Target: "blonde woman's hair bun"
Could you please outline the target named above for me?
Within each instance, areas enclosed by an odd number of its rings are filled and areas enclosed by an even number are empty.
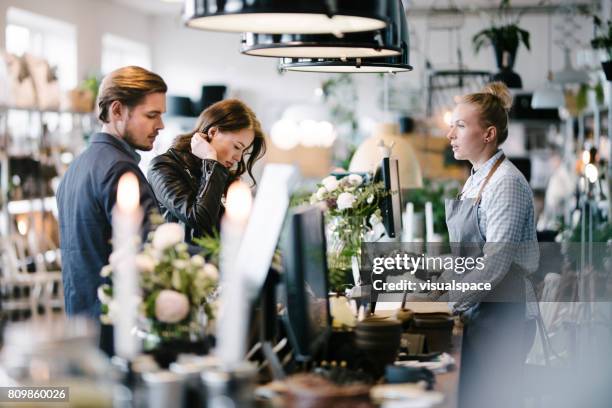
[[[483,87],[482,92],[485,93],[491,94],[499,98],[503,108],[507,111],[511,110],[513,98],[507,86],[502,82],[496,81],[488,84]]]

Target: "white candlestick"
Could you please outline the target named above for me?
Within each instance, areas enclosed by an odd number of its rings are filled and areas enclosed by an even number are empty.
[[[221,286],[220,307],[217,330],[217,354],[223,367],[230,368],[235,367],[242,362],[246,353],[247,328],[248,324],[249,303],[246,295],[245,278],[241,275],[241,271],[236,267],[234,262],[239,251],[243,234],[246,228],[252,204],[251,191],[245,183],[238,181],[232,184],[228,190],[226,204],[226,211],[221,224],[221,249],[220,260]]]
[[[113,235],[113,249],[114,253],[112,260],[114,297],[117,304],[118,312],[115,318],[114,342],[115,354],[122,358],[129,360],[135,357],[140,352],[140,343],[137,337],[133,332],[137,324],[138,312],[137,300],[140,294],[137,269],[135,261],[139,243],[142,218],[142,211],[139,206],[140,196],[138,179],[133,173],[127,172],[120,179],[118,184],[116,205],[113,211],[112,227]]]
[[[434,232],[433,208],[433,206],[431,202],[426,202],[425,206],[426,228],[426,242],[433,242]]]
[[[414,205],[412,202],[408,202],[406,206],[406,221],[405,225],[406,231],[406,236],[405,241],[408,242],[412,242],[413,238],[414,222]]]

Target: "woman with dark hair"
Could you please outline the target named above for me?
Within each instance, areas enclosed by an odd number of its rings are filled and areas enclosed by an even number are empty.
[[[264,136],[259,121],[251,109],[238,99],[227,99],[214,104],[203,111],[198,118],[195,129],[188,133],[178,136],[169,150],[151,161],[148,173],[148,178],[160,206],[164,218],[169,222],[179,222],[185,225],[185,241],[190,242],[195,238],[212,234],[215,229],[219,230],[219,223],[223,210],[222,199],[230,184],[246,172],[255,183],[252,173],[253,164],[264,155],[266,149]]]

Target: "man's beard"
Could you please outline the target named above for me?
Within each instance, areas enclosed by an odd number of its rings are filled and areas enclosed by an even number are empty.
[[[130,131],[126,129],[126,130],[125,134],[123,138],[132,148],[143,151],[151,151],[153,148],[153,146],[139,144],[133,136]]]

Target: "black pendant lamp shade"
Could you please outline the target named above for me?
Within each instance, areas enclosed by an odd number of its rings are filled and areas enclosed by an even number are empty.
[[[401,54],[402,42],[407,41],[402,36],[400,19],[405,18],[398,0],[387,0],[385,14],[388,22],[384,29],[366,32],[348,33],[340,37],[330,34],[287,34],[243,33],[241,52],[245,54],[256,56],[298,58],[348,58],[369,57],[387,57]]]
[[[395,17],[393,21],[389,23],[389,29],[385,31],[396,33],[399,36],[396,45],[399,46],[400,54],[398,55],[381,58],[288,58],[282,58],[279,66],[281,70],[308,72],[353,73],[390,73],[411,71],[413,69],[409,62],[409,36],[407,22],[401,0],[396,0],[392,2],[396,10],[391,14]]]
[[[279,67],[282,70],[304,72],[339,73],[394,73],[411,71],[414,68],[408,64],[408,53],[397,56],[384,58],[366,59],[359,58],[353,59],[329,59],[285,58],[281,59]]]
[[[348,33],[341,38],[327,34],[310,35],[306,34],[286,34],[282,35],[270,34],[244,33],[242,41],[241,52],[251,56],[274,57],[281,58],[285,57],[294,58],[298,57],[317,58],[332,58],[383,57],[397,55],[401,52],[399,37],[393,38],[393,30],[389,29],[358,33]]]
[[[248,32],[278,34],[295,33],[310,34],[355,32],[376,30],[386,27],[385,11],[387,0],[185,0],[184,16],[187,26],[204,30],[238,32]]]

